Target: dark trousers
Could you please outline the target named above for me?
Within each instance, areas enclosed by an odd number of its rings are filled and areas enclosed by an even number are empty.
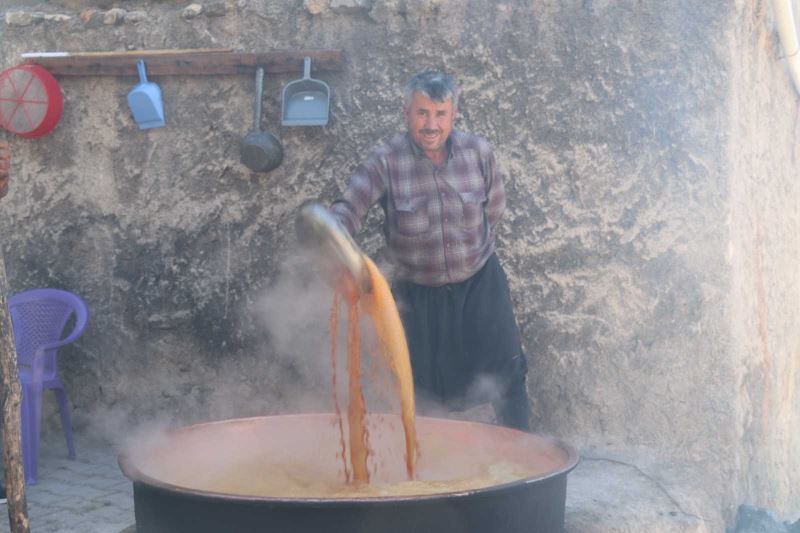
[[[408,341],[416,391],[423,396],[449,409],[459,410],[488,401],[492,403],[498,420],[501,424],[525,430],[529,429],[529,405],[526,388],[527,361],[523,352],[519,332],[514,315],[506,276],[496,256],[492,255],[477,273],[463,282],[436,287],[430,287],[407,282],[397,282],[393,288]]]

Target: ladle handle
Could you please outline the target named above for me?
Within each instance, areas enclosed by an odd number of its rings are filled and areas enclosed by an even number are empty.
[[[256,95],[254,109],[254,131],[260,131],[260,126],[262,110],[263,85],[264,81],[264,71],[263,67],[257,67],[255,79],[256,87]]]
[[[304,60],[304,79],[310,79],[311,63],[311,58],[309,57],[305,57]]]

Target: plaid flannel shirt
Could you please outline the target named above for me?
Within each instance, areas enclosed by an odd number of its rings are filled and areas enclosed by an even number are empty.
[[[493,227],[501,217],[506,203],[502,172],[487,141],[477,136],[453,130],[447,141],[448,156],[442,165],[436,166],[413,142],[409,134],[398,134],[387,143],[379,146],[357,167],[341,197],[329,209],[353,236],[358,232],[370,207],[380,201],[385,213],[384,229],[391,257],[398,269],[398,278],[423,285],[436,286],[464,281],[477,272],[494,252]]]

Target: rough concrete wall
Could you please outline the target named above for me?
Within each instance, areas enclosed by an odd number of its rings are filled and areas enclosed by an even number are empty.
[[[719,516],[708,510],[720,505],[724,476],[718,458],[736,454],[732,407],[736,402],[724,320],[731,267],[725,261],[728,231],[724,224],[727,197],[726,164],[728,38],[725,33],[731,13],[725,3],[630,4],[594,3],[551,3],[536,18],[541,29],[529,68],[530,101],[542,103],[531,110],[526,157],[509,160],[518,177],[506,243],[533,365],[531,392],[540,425],[581,444],[587,458],[638,463],[654,485],[665,488],[687,519],[701,517],[712,532],[720,527]],[[658,455],[674,457],[687,467],[672,470],[653,460]]]
[[[348,56],[346,71],[321,76],[333,89],[331,124],[324,128],[279,127],[280,87],[297,76],[267,77],[264,126],[282,139],[285,163],[270,174],[252,174],[238,162],[238,141],[251,128],[252,80],[247,76],[160,78],[169,123],[165,129],[139,131],[124,102],[134,78],[62,78],[66,106],[57,131],[41,140],[13,139],[15,184],[0,214],[8,277],[15,291],[37,286],[65,287],[86,297],[94,313],[88,333],[63,359],[78,424],[107,423],[110,431],[159,414],[185,421],[295,409],[295,394],[324,386],[325,369],[297,355],[316,347],[300,316],[282,317],[290,332],[264,332],[256,308],[265,290],[272,302],[285,302],[295,286],[280,281],[292,251],[292,218],[298,205],[309,198],[334,199],[353,168],[373,144],[401,127],[401,87],[410,74],[433,65],[455,72],[463,90],[460,126],[488,137],[508,172],[509,208],[499,234],[499,252],[508,272],[531,366],[529,386],[536,428],[574,441],[589,457],[637,463],[690,516],[714,531],[722,515],[730,518],[741,495],[765,494],[773,476],[785,485],[768,503],[797,506],[780,468],[796,459],[797,443],[780,433],[741,447],[742,435],[756,435],[747,402],[761,403],[757,369],[761,360],[754,299],[756,242],[763,242],[764,297],[772,317],[767,328],[775,387],[770,390],[771,428],[798,417],[796,403],[778,410],[778,398],[790,390],[783,365],[797,342],[790,334],[789,294],[773,281],[796,259],[796,240],[772,241],[771,223],[780,221],[787,240],[797,221],[771,211],[773,198],[787,203],[797,165],[789,148],[774,149],[737,126],[751,115],[777,120],[787,135],[794,123],[763,86],[757,105],[734,81],[755,90],[758,68],[773,72],[773,87],[781,85],[772,50],[758,49],[741,26],[758,10],[749,3],[707,2],[568,1],[326,0],[208,2],[197,17],[172,2],[98,2],[96,12],[83,11],[85,2],[5,2],[0,55],[4,68],[16,64],[24,51],[227,46],[248,51],[303,48],[341,48]],[[377,212],[359,241],[372,254],[381,250]],[[768,464],[748,462],[760,444],[771,450]],[[741,218],[761,213],[762,238]],[[746,492],[730,483],[740,472]],[[115,5],[128,14],[107,15]],[[18,11],[47,13],[25,18]],[[745,317],[750,330],[735,327]],[[777,169],[781,181],[766,180]]]
[[[790,518],[800,507],[800,431],[800,400],[796,392],[800,387],[800,330],[797,326],[797,311],[800,298],[800,158],[800,102],[783,64],[775,59],[784,56],[777,34],[768,30],[774,27],[771,11],[763,4],[758,10],[744,9],[730,40],[735,59],[731,70],[730,191],[730,215],[727,222],[732,235],[728,255],[732,271],[729,323],[731,343],[730,359],[736,364],[736,381],[730,385],[737,390],[737,431],[741,444],[736,463],[742,480],[740,500],[775,509]]]
[[[710,435],[722,429],[696,422],[696,402],[709,401],[701,383],[683,379],[691,369],[710,379],[727,349],[722,332],[704,331],[703,325],[718,323],[726,287],[723,256],[727,234],[716,222],[723,217],[726,196],[724,148],[726,81],[723,27],[727,21],[712,4],[696,10],[687,6],[623,6],[597,3],[580,6],[555,3],[536,18],[544,30],[528,71],[531,99],[542,98],[541,106],[530,110],[530,123],[518,125],[517,133],[528,137],[529,157],[510,163],[518,177],[504,251],[511,256],[531,356],[541,376],[534,371],[532,389],[548,391],[537,396],[537,413],[543,426],[564,431],[577,440],[603,435],[607,445],[641,444],[660,449],[680,447],[690,456],[702,453]],[[685,399],[678,405],[664,405],[676,397]]]

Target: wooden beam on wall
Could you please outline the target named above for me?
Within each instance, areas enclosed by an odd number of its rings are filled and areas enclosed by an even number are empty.
[[[27,61],[40,65],[56,76],[138,76],[137,63],[140,59],[144,59],[148,76],[187,75],[253,74],[257,66],[263,67],[266,73],[294,73],[302,77],[305,57],[312,57],[312,72],[341,71],[344,67],[344,58],[342,50],[306,50],[259,52],[251,53],[205,50],[154,51],[102,52],[53,56],[43,54],[39,57],[25,57]]]

